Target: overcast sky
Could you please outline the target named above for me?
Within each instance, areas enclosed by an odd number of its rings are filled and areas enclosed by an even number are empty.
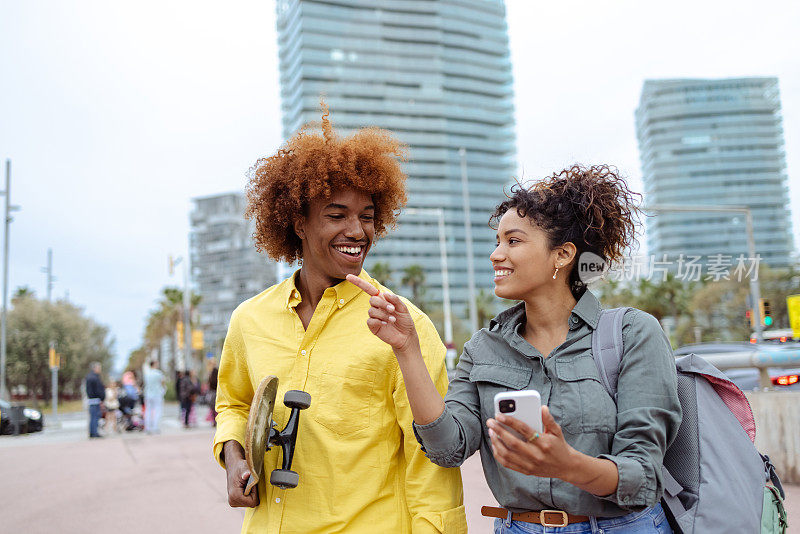
[[[166,256],[186,254],[190,201],[192,197],[243,189],[246,169],[260,156],[272,154],[281,141],[274,2],[130,1],[0,1],[0,160],[12,159],[12,203],[22,206],[11,225],[10,288],[27,285],[44,297],[46,250],[54,248],[55,297],[68,297],[113,331],[118,356],[124,359],[140,342],[145,319],[164,285],[180,283],[180,276],[168,277]],[[800,201],[800,45],[796,24],[800,17],[800,3],[789,1],[559,1],[508,0],[507,8],[514,75],[519,169],[528,178],[547,174],[572,162],[615,164],[641,189],[634,117],[643,81],[648,78],[779,76],[782,99],[787,158],[793,206]],[[793,214],[795,234],[800,227],[798,209]]]

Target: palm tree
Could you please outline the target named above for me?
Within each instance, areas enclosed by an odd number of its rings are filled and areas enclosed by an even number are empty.
[[[413,264],[407,266],[403,271],[402,284],[409,287],[411,291],[414,303],[421,308],[421,298],[424,293],[424,285],[426,281],[425,271],[419,264]]]
[[[478,327],[481,328],[488,326],[489,321],[496,315],[497,299],[493,292],[486,289],[481,289],[476,296],[476,307],[478,323]]]
[[[370,270],[371,276],[384,286],[388,287],[392,284],[391,277],[391,269],[388,263],[382,262],[376,262]]]
[[[170,350],[174,355],[176,351],[175,335],[178,323],[183,317],[183,291],[174,287],[167,287],[162,290],[162,296],[157,303],[157,308],[151,311],[146,322],[143,347],[148,352],[154,349],[160,350],[162,339],[169,338]],[[194,316],[193,312],[202,300],[202,296],[194,293],[191,295],[190,310],[190,319]]]

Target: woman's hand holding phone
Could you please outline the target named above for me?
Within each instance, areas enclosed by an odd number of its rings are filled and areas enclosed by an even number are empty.
[[[516,418],[500,413],[495,418],[487,421],[494,456],[501,465],[524,474],[542,477],[557,478],[568,481],[570,475],[578,467],[581,454],[569,445],[564,438],[561,428],[556,422],[546,406],[541,406],[543,432],[537,433],[528,425]],[[503,427],[504,425],[525,438],[525,440],[520,439]]]

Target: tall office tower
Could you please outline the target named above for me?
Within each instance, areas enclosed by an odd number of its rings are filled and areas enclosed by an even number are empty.
[[[227,329],[231,313],[243,301],[257,294],[275,283],[276,265],[264,255],[257,252],[252,238],[253,224],[244,218],[246,202],[243,193],[229,193],[193,199],[194,206],[190,216],[191,225],[190,238],[191,271],[195,289],[202,297],[199,307],[199,323],[204,332],[204,340],[208,351],[219,354]]]
[[[770,267],[784,267],[790,264],[793,245],[778,82],[777,78],[737,78],[733,79],[685,79],[645,81],[636,117],[641,161],[647,204],[747,206],[752,210],[756,251]],[[747,256],[745,220],[742,214],[698,212],[663,212],[648,220],[648,250],[659,259],[665,254],[673,260],[683,254],[703,257],[702,263],[708,264],[712,255]]]
[[[424,299],[435,305],[441,302],[440,248],[436,213],[427,210],[442,208],[444,214],[450,293],[455,309],[463,311],[468,299],[468,268],[460,149],[464,154],[476,283],[478,289],[493,287],[491,266],[488,257],[495,245],[495,232],[486,224],[496,204],[503,200],[503,187],[510,183],[515,170],[515,142],[512,95],[512,76],[503,0],[279,0],[277,5],[283,125],[284,136],[289,137],[304,124],[320,120],[320,94],[325,96],[335,128],[346,134],[360,127],[372,125],[391,130],[410,147],[407,164],[409,201],[397,229],[377,244],[368,258],[367,270],[377,262],[389,263],[395,288],[400,286],[403,268],[417,263],[424,269],[429,290]]]

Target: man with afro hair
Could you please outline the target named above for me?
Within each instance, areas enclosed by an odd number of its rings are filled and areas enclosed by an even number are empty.
[[[349,273],[386,292],[361,266],[375,240],[395,224],[400,208],[406,203],[405,176],[399,163],[405,149],[389,132],[374,128],[362,129],[348,137],[337,137],[325,111],[321,134],[303,129],[273,156],[258,160],[251,170],[246,217],[254,219],[256,247],[274,259],[300,263],[300,270],[237,307],[232,315],[221,358],[216,403],[218,415],[213,454],[227,472],[228,502],[233,507],[247,507],[242,533],[465,533],[466,527],[460,470],[440,467],[429,461],[415,438],[403,378],[391,348],[371,334],[366,324],[370,297],[345,279]],[[298,488],[283,490],[261,481],[248,496],[243,491],[250,474],[243,453],[246,422],[256,386],[268,374],[279,377],[278,400],[289,389],[305,390],[312,395],[311,406],[301,416],[293,468],[301,476]],[[445,349],[429,317],[405,300],[413,316],[428,371],[441,395],[446,392]],[[280,467],[278,447],[265,454],[264,473]],[[290,410],[277,401],[273,417],[279,428],[285,425]]]

